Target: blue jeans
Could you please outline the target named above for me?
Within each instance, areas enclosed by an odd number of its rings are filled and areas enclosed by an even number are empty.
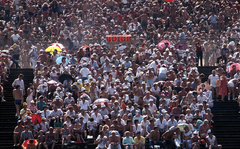
[[[161,81],[165,81],[166,79],[166,74],[161,73],[160,75],[159,73],[158,80]]]
[[[154,145],[162,145],[161,144],[161,142],[159,140],[155,143],[157,144],[155,144],[153,140],[149,140],[150,147],[154,147]]]
[[[147,86],[150,86],[152,89],[154,81],[153,79],[148,79],[147,82]]]

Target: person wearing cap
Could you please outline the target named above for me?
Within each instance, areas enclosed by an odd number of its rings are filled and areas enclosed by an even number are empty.
[[[100,113],[98,113],[98,109],[97,106],[94,105],[93,109],[93,113],[91,114],[91,118],[95,119],[93,120],[97,122],[97,124],[99,124],[101,119],[102,119],[102,117]]]
[[[88,79],[87,76],[90,75],[91,75],[91,71],[87,68],[87,63],[84,63],[82,68],[80,69],[79,73],[82,77],[82,82],[83,82]]]
[[[38,109],[35,105],[35,103],[33,99],[30,103],[30,106],[29,104],[27,108],[30,109],[33,114],[35,114],[38,110]]]
[[[78,106],[80,109],[84,109],[85,111],[90,110],[92,110],[90,108],[90,104],[88,100],[85,99],[87,98],[85,94],[84,94],[80,96],[80,101],[78,102]]]
[[[54,97],[58,96],[60,99],[63,99],[64,95],[64,89],[59,86],[56,88],[56,90],[53,94]]]
[[[94,139],[96,134],[97,133],[95,133],[97,129],[98,125],[98,123],[94,120],[95,119],[91,117],[91,119],[90,117],[87,123],[87,127],[89,135],[93,135]]]
[[[209,122],[210,127],[211,125],[212,120],[213,116],[213,113],[212,115],[211,110],[212,109],[208,108],[207,107],[206,112],[204,116],[204,119],[207,119]]]
[[[63,105],[63,101],[59,96],[55,96],[55,98],[53,100],[52,105],[54,105],[58,108],[62,109]]]
[[[203,124],[200,125],[199,129],[199,133],[201,138],[206,138],[207,134],[208,136],[207,132],[210,128],[209,123],[207,119],[205,119]]]
[[[36,91],[37,91],[38,96],[39,95],[42,95],[43,93],[47,94],[48,90],[48,86],[47,82],[44,82],[38,86]]]
[[[208,134],[206,138],[206,142],[209,148],[210,149],[222,149],[222,145],[218,144],[217,140],[215,135],[213,135],[211,130],[210,129],[207,131],[207,135]]]
[[[17,121],[17,125],[14,129],[14,133],[13,131],[14,135],[13,133],[14,142],[14,146],[18,145],[17,144],[17,140],[18,142],[21,136],[21,134],[24,130],[23,122],[20,120]]]
[[[72,97],[72,93],[68,92],[66,93],[67,97],[64,99],[63,103],[65,108],[66,107],[72,102],[70,101],[75,99]]]
[[[78,79],[77,81],[72,84],[72,85],[76,85],[80,90],[83,86],[82,79]]]
[[[102,116],[110,114],[109,113],[109,111],[107,109],[105,104],[101,104],[101,110],[100,108],[99,112]]]
[[[159,117],[156,121],[155,123],[156,124],[154,125],[159,127],[159,132],[160,130],[161,136],[167,129],[167,121],[166,120],[160,112]]]

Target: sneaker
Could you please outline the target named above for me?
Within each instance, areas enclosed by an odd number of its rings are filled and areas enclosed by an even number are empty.
[[[229,102],[230,101],[230,97],[228,97]]]
[[[2,102],[6,102],[6,99],[5,101],[3,97],[1,101]]]

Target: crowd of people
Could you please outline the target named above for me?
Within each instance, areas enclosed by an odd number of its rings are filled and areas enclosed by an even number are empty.
[[[172,2],[145,0],[106,0],[95,1],[71,0],[12,0],[1,0],[0,5],[0,27],[1,63],[0,72],[2,81],[6,81],[10,68],[34,68],[34,77],[33,82],[27,86],[24,85],[24,78],[23,73],[12,83],[16,109],[17,125],[14,130],[14,146],[19,146],[27,139],[36,139],[39,143],[38,148],[54,148],[57,144],[70,145],[74,142],[82,147],[86,146],[86,142],[93,138],[98,149],[145,148],[145,146],[171,149],[176,148],[198,149],[206,147],[210,149],[222,149],[211,130],[212,118],[211,108],[214,100],[224,101],[226,95],[229,100],[238,100],[240,71],[239,66],[240,35],[239,12],[240,6],[236,0],[223,1],[205,0],[176,0]],[[106,35],[131,35],[131,42],[107,42]],[[218,66],[204,83],[205,75],[198,73],[198,66]],[[45,51],[53,43],[62,44],[61,50]],[[163,40],[168,40],[163,48],[158,47],[158,43]],[[3,89],[1,86],[1,96],[4,103]],[[40,118],[33,121],[33,115]],[[175,46],[178,42],[180,46]]]

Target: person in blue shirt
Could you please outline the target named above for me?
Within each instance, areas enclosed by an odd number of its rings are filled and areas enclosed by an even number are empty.
[[[132,149],[134,144],[133,144],[134,142],[133,138],[130,136],[130,132],[128,131],[125,132],[125,138],[124,136],[122,143],[124,147],[125,145],[125,149]]]
[[[38,110],[42,110],[41,111],[43,110],[43,106],[46,105],[46,102],[42,100],[45,98],[42,96],[40,96],[39,99],[38,103],[37,101],[37,106]]]

